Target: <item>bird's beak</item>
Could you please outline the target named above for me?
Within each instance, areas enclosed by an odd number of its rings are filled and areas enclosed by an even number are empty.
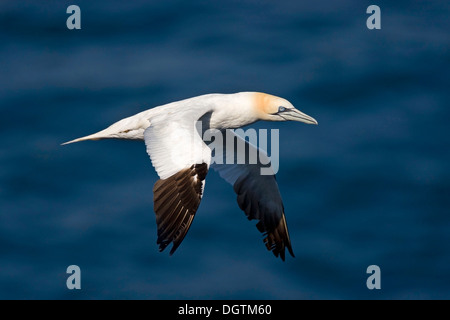
[[[288,109],[281,114],[279,115],[286,120],[296,121],[303,122],[309,124],[313,124],[317,125],[318,123],[314,118],[294,108],[290,109]]]

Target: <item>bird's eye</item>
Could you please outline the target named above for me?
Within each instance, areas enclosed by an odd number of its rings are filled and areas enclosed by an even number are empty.
[[[287,109],[285,107],[281,106],[278,108],[278,112],[283,112]]]

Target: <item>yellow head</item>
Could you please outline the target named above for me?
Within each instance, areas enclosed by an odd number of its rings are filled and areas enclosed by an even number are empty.
[[[311,124],[318,124],[315,119],[303,113],[295,108],[290,102],[285,99],[271,95],[263,93],[254,93],[254,101],[253,101],[255,110],[261,120],[274,121],[297,121],[306,123]]]

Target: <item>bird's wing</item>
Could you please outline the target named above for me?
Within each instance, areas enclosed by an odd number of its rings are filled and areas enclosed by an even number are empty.
[[[214,161],[210,164],[214,170],[218,171],[219,175],[232,185],[237,195],[237,201],[240,207],[245,213],[249,220],[255,219],[260,221],[256,224],[259,231],[264,234],[264,242],[268,250],[272,251],[277,258],[279,255],[284,262],[285,256],[285,248],[287,248],[290,254],[294,257],[284,212],[284,207],[276,180],[275,174],[265,175],[261,175],[261,168],[273,171],[270,165],[269,159],[265,153],[230,131],[226,134],[222,134],[228,141],[224,141],[224,146],[221,148],[214,148],[214,160],[221,159],[221,165]],[[250,152],[258,152],[258,158],[256,163],[252,164],[248,162]],[[237,146],[239,142],[245,144],[245,155],[237,151]],[[227,149],[229,157],[229,148],[234,148],[233,155],[234,159],[227,158]],[[235,143],[230,143],[230,138],[236,138]]]
[[[145,130],[144,135],[147,151],[160,178],[155,184],[153,189],[154,197],[154,211],[156,216],[159,251],[164,250],[170,243],[174,244],[169,254],[173,254],[186,236],[202,198],[206,175],[208,171],[211,158],[211,151],[202,140],[196,129],[195,123],[199,116],[188,114],[176,117],[167,115],[152,118],[150,126]]]

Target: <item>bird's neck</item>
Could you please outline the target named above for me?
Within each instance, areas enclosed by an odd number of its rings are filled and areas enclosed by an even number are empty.
[[[219,95],[211,101],[212,111],[204,116],[202,120],[205,124],[205,118],[209,128],[216,129],[239,128],[259,120],[252,106],[252,93],[247,93],[243,93],[224,95]]]

